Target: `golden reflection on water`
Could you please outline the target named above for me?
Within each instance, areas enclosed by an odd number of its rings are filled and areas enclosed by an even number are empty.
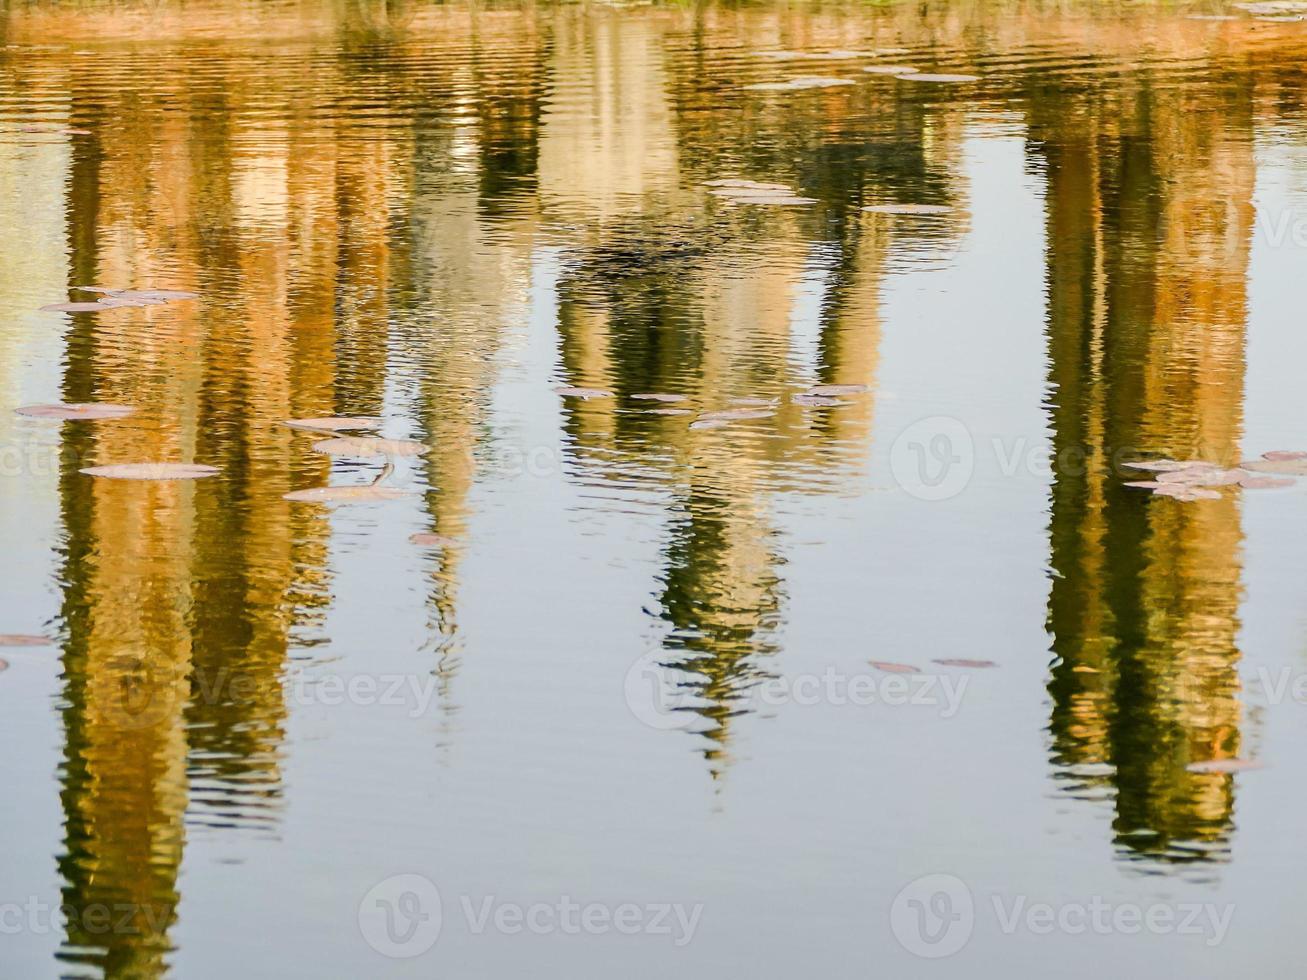
[[[1191,761],[1238,756],[1243,748],[1236,667],[1241,529],[1236,500],[1144,506],[1109,470],[1115,452],[1134,450],[1233,460],[1239,451],[1254,129],[1292,99],[1287,64],[1304,52],[1303,34],[1260,26],[1183,23],[1151,42],[1151,12],[961,3],[934,6],[645,9],[383,5],[28,6],[4,14],[4,120],[88,128],[92,136],[5,136],[5,167],[23,173],[25,145],[67,141],[64,224],[67,267],[41,270],[46,282],[197,287],[200,302],[69,317],[62,398],[137,404],[131,421],[62,430],[65,900],[73,909],[127,903],[140,911],[136,931],[69,930],[61,956],[124,978],[164,973],[186,826],[275,828],[280,808],[288,648],[317,643],[331,593],[329,515],[282,500],[285,491],[328,483],[331,465],[280,419],[385,412],[393,378],[416,379],[406,434],[434,447],[415,470],[431,532],[464,538],[490,405],[543,252],[557,258],[557,382],[611,388],[619,397],[562,405],[568,477],[597,486],[659,486],[670,529],[654,598],[668,656],[696,677],[712,773],[728,764],[732,722],[746,689],[767,673],[787,595],[771,505],[777,492],[841,493],[865,472],[876,403],[882,281],[897,262],[945,262],[968,228],[962,128],[977,108],[1017,115],[1029,130],[1029,160],[1046,174],[1049,402],[1055,454],[1089,461],[1058,467],[1051,489],[1051,760],[1074,795],[1111,798],[1122,848],[1175,861],[1219,857],[1230,832],[1234,790],[1229,776],[1186,772]],[[746,83],[795,73],[750,50],[909,47],[902,60],[993,75],[979,96],[870,83],[787,100],[741,91]],[[443,704],[456,678],[461,542],[433,556],[426,585]],[[733,395],[781,399],[774,418],[714,433],[632,408],[631,393],[684,392],[696,408],[722,408]],[[813,208],[757,212],[706,197],[699,182],[725,173],[788,182],[822,202]],[[221,480],[156,485],[87,480],[81,465],[144,458],[196,460],[222,467]],[[870,384],[872,393],[826,415],[789,404],[787,393],[815,382]],[[951,215],[908,222],[862,212],[862,205],[900,200],[953,205]],[[807,355],[795,339],[796,307],[817,303]]]

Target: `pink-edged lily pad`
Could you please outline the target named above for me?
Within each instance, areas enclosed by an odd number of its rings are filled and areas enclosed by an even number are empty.
[[[58,403],[54,404],[21,406],[15,410],[16,414],[33,418],[63,420],[89,420],[120,419],[132,415],[135,411],[135,407],[106,403]]]
[[[283,499],[298,502],[326,503],[389,500],[412,496],[414,491],[378,485],[358,485],[356,486],[334,486],[311,488],[294,491],[284,494]]]
[[[54,640],[46,636],[33,634],[0,634],[0,647],[37,647],[50,646],[54,644]]]
[[[869,661],[870,665],[879,670],[890,673],[919,673],[920,669],[914,666],[906,664],[893,662],[873,661]]]
[[[220,472],[217,467],[201,464],[167,463],[161,462],[147,462],[106,465],[83,468],[79,473],[108,479],[162,481],[200,479],[213,476]]]
[[[313,451],[334,456],[344,456],[360,458],[389,457],[409,457],[422,455],[428,452],[428,447],[422,443],[406,440],[345,436],[321,441],[313,444]]]

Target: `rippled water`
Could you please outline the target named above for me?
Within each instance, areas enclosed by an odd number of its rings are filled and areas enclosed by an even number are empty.
[[[959,2],[678,6],[233,3],[11,5],[0,16],[0,527],[5,545],[0,633],[46,634],[52,646],[0,648],[5,820],[0,838],[0,973],[7,976],[775,976],[1248,975],[1298,962],[1307,716],[1307,623],[1301,602],[1307,514],[1303,486],[1183,503],[1126,489],[1120,461],[1144,455],[1234,461],[1275,449],[1307,449],[1303,284],[1307,243],[1307,22],[1267,20],[1221,4]],[[431,447],[394,465],[325,456],[286,418],[378,415],[382,434]],[[195,289],[200,299],[87,313],[40,311],[88,286]],[[212,464],[220,474],[193,482],[128,483],[81,474],[90,465],[159,460]],[[381,479],[407,497],[330,507],[284,500],[288,491]],[[15,415],[18,406],[61,401],[132,404],[130,419],[61,422]],[[812,205],[739,204],[704,185],[728,177],[782,184]],[[862,70],[887,63],[980,78],[936,85]],[[866,385],[831,407],[791,401],[814,384]],[[772,413],[692,429],[701,412],[756,406]],[[806,75],[854,83],[792,90],[750,88]],[[944,206],[939,214],[884,214],[865,207],[901,203]],[[1192,771],[1209,760],[1256,760],[1256,772]],[[613,397],[568,398],[559,385],[606,389]],[[1077,920],[1095,901],[1126,917]]]

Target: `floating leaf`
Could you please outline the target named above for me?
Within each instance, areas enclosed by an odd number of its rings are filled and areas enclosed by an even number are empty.
[[[1228,758],[1230,759],[1217,759],[1195,762],[1185,766],[1188,771],[1196,773],[1232,773],[1263,768],[1262,764],[1254,760]]]
[[[891,75],[900,76],[916,74],[917,71],[915,66],[903,65],[873,65],[869,66],[865,66],[861,69],[866,73]]]
[[[1261,459],[1245,461],[1239,464],[1241,468],[1249,471],[1298,476],[1307,475],[1307,460],[1274,460]]]
[[[751,195],[730,197],[729,199],[734,203],[761,206],[804,206],[817,203],[817,199],[788,195],[774,195],[752,194]]]
[[[743,86],[746,90],[767,91],[788,91],[851,85],[855,84],[854,80],[833,77],[813,76],[801,76],[782,82],[760,83]]]
[[[65,302],[47,304],[39,308],[40,311],[67,312],[88,312],[101,311],[110,308],[99,302]]]
[[[772,406],[777,403],[777,399],[769,399],[758,397],[746,397],[734,397],[729,399],[730,404],[741,406],[750,406],[761,407]]]
[[[314,451],[334,456],[345,456],[363,458],[383,457],[410,457],[425,454],[428,450],[427,446],[416,441],[356,436],[347,436],[320,441],[312,445]]]
[[[777,183],[768,183],[736,178],[724,178],[711,180],[702,182],[704,186],[720,188],[736,188],[742,190],[774,191],[789,192],[790,188],[786,185]]]
[[[900,203],[866,206],[862,210],[868,212],[897,215],[936,215],[950,212],[952,208],[942,205]]]
[[[1249,489],[1266,489],[1287,487],[1295,485],[1295,480],[1283,477],[1247,475],[1238,482],[1241,487]]]
[[[135,407],[106,403],[72,403],[66,404],[58,403],[54,404],[23,406],[16,409],[16,414],[34,418],[69,420],[92,420],[125,418],[135,413]]]
[[[1241,469],[1224,469],[1213,466],[1206,467],[1187,467],[1160,473],[1157,478],[1158,482],[1165,484],[1185,484],[1193,486],[1222,486],[1237,484],[1246,474]]]
[[[446,548],[451,547],[457,544],[457,539],[428,532],[419,532],[411,535],[409,539],[410,543],[420,546]]]
[[[561,385],[552,390],[564,397],[573,397],[585,400],[595,398],[602,398],[613,397],[613,392],[603,389],[580,387]]]
[[[1303,461],[1307,459],[1307,452],[1299,451],[1272,451],[1263,453],[1262,458],[1269,461],[1278,462]]]
[[[1126,468],[1162,472],[1172,471],[1196,467],[1212,468],[1216,465],[1203,461],[1179,461],[1168,459],[1160,459],[1158,460],[1147,460],[1126,462],[1121,465]]]
[[[865,384],[819,384],[810,387],[806,393],[810,395],[825,396],[835,396],[857,394],[869,391],[869,386]]]
[[[989,668],[999,666],[996,662],[988,660],[971,659],[963,658],[943,658],[933,660],[933,662],[941,665],[971,668]]]
[[[103,297],[97,301],[97,305],[109,308],[140,308],[155,305],[161,305],[166,301],[155,299],[112,295]]]
[[[354,430],[369,430],[378,428],[382,423],[382,419],[369,417],[316,417],[310,418],[284,420],[284,424],[292,428],[312,432],[330,432]]]
[[[850,404],[848,402],[832,397],[807,393],[796,393],[791,396],[791,402],[798,405],[813,407],[833,407]]]
[[[686,400],[688,396],[680,394],[658,393],[642,393],[629,396],[637,400],[647,400],[663,402],[678,402]]]
[[[53,640],[45,636],[28,634],[0,634],[0,647],[36,647],[53,645]]]
[[[979,76],[967,74],[931,73],[914,72],[898,75],[897,78],[904,81],[935,83],[959,83],[974,82],[979,80]]]
[[[701,418],[689,424],[689,429],[714,429],[724,427],[730,425],[732,420],[724,418]]]
[[[326,503],[334,502],[384,500],[397,499],[411,496],[413,491],[379,485],[358,485],[354,486],[333,486],[313,488],[294,491],[284,494],[282,498],[290,501]]]
[[[882,671],[893,673],[918,673],[921,671],[917,667],[905,664],[892,662],[869,661],[870,665]]]
[[[140,463],[116,464],[83,468],[79,472],[83,474],[113,479],[134,480],[184,480],[199,479],[215,475],[219,472],[218,468],[202,464],[167,463],[150,462]]]
[[[666,416],[683,415],[693,414],[692,409],[676,408],[661,408],[646,410],[646,414],[662,415]]]

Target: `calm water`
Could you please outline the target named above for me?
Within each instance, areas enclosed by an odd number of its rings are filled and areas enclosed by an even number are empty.
[[[1252,975],[1301,963],[1307,722],[1307,484],[1186,503],[1128,490],[1114,462],[1143,454],[1232,461],[1273,449],[1307,449],[1304,306],[1307,265],[1307,22],[1262,20],[1220,4],[978,3],[555,6],[228,3],[11,5],[0,18],[0,502],[4,557],[0,633],[47,634],[52,646],[0,648],[4,815],[0,846],[0,975],[15,976],[834,977]],[[289,490],[374,480],[382,461],[331,459],[285,418],[379,415],[384,435],[430,445],[382,478],[406,497],[330,507],[284,500]],[[199,300],[93,313],[40,312],[79,284],[196,289]],[[221,473],[197,482],[116,482],[78,473],[89,464],[202,461]],[[737,205],[702,185],[721,177],[779,182],[815,204]],[[57,401],[129,403],[130,419],[62,422],[16,416],[17,406]],[[692,430],[690,422],[739,398],[780,400],[772,415]],[[931,84],[861,70],[886,63],[982,77],[977,83]],[[794,405],[789,396],[820,382],[869,386],[831,406]],[[748,87],[811,74],[855,83],[787,92]],[[1193,772],[1190,764],[1234,758],[1263,763],[1256,772]],[[889,202],[943,205],[939,215],[865,212]],[[558,384],[608,389],[610,398],[560,397]]]

